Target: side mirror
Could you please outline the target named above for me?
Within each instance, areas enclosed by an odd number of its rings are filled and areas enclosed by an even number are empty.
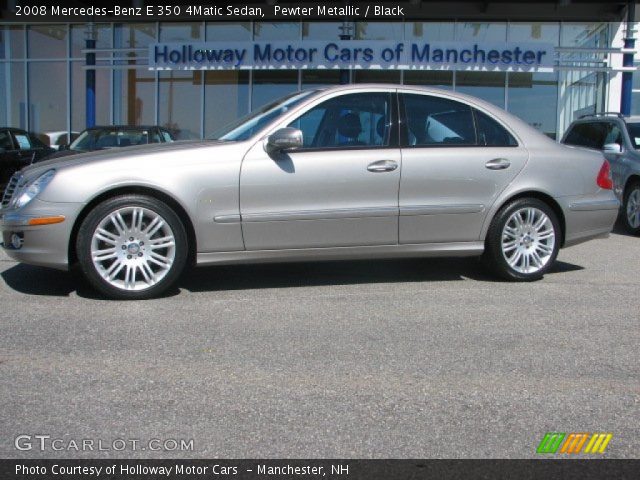
[[[620,144],[616,143],[611,143],[609,144],[605,144],[603,147],[603,151],[604,153],[615,154],[621,154],[622,152],[622,147]]]
[[[289,127],[285,127],[278,130],[269,136],[265,148],[267,153],[271,154],[287,150],[299,148],[303,146],[303,135],[301,130]]]

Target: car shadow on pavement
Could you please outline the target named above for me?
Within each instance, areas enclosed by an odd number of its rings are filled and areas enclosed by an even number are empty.
[[[423,259],[339,261],[250,265],[217,266],[194,269],[184,276],[179,286],[191,292],[276,288],[387,283],[459,281],[467,279],[488,282],[501,282],[502,280],[492,275],[477,258],[427,258]],[[584,267],[563,262],[557,261],[550,274],[580,270]]]
[[[612,234],[614,234],[632,237],[636,238],[640,238],[640,237],[637,236],[627,231],[620,220],[618,220],[614,226],[613,231],[612,229]]]
[[[486,282],[501,282],[501,280],[491,275],[477,258],[427,258],[422,259],[337,261],[293,263],[215,266],[188,269],[175,287],[162,296],[167,297],[179,294],[181,289],[193,292],[243,290],[341,285],[411,282],[459,281],[467,279]],[[67,272],[33,266],[18,264],[0,274],[5,283],[13,290],[29,295],[68,296],[75,291],[79,297],[91,299],[102,299],[76,271]],[[579,270],[584,267],[557,260],[549,275]]]

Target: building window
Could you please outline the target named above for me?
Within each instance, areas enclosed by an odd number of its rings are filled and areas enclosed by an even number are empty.
[[[505,108],[505,88],[506,76],[505,72],[490,72],[468,71],[457,71],[456,78],[455,90],[459,92],[471,95],[480,98],[496,105],[501,108]]]
[[[557,135],[557,110],[558,82],[556,73],[542,73],[508,72],[508,111],[518,116],[554,140]]]
[[[561,25],[561,40],[560,45],[564,47],[599,48],[606,48],[608,45],[608,23],[604,22],[579,23],[569,22],[563,22]]]
[[[25,64],[21,62],[10,62],[6,64],[5,73],[8,67],[9,72],[5,77],[8,83],[6,87],[11,94],[7,101],[8,117],[11,126],[23,129],[27,129],[26,89],[25,82]]]
[[[178,22],[174,23],[166,23],[162,22],[159,27],[159,33],[160,41],[165,42],[175,42],[199,40],[203,38],[203,27],[202,22],[194,22],[182,23]]]
[[[206,27],[206,37],[207,41],[246,41],[251,40],[252,35],[250,22],[207,22]]]
[[[114,48],[118,49],[114,55],[114,62],[118,69],[114,70],[113,77],[113,120],[115,124],[132,125],[151,125],[156,124],[156,72],[134,67],[139,63],[146,63],[147,52],[146,48],[156,41],[157,23],[115,24],[114,35]],[[131,69],[121,69],[120,65],[132,65]]]
[[[404,76],[403,83],[409,85],[432,86],[440,88],[451,89],[453,88],[453,71],[423,70],[409,70],[404,72]]]
[[[68,104],[67,93],[67,62],[61,61],[53,62],[29,62],[28,70],[29,78],[29,101],[30,105],[29,118],[29,130],[39,133],[62,131],[67,131],[67,108]]]
[[[439,41],[449,41],[454,38],[454,34],[455,24],[452,22],[407,22],[405,25],[405,39],[421,42],[430,41],[432,42]]]
[[[209,71],[204,72],[205,91],[204,136],[208,137],[215,131],[248,113],[249,109],[249,71],[243,70]]]
[[[401,73],[399,70],[353,70],[353,79],[354,83],[400,83]]]
[[[508,37],[510,42],[524,42],[539,41],[553,44],[555,46],[559,46],[560,27],[558,22],[509,22]]]
[[[503,42],[506,42],[506,23],[470,22],[459,22],[456,24],[455,39],[461,41]]]
[[[341,74],[340,70],[333,69],[329,70],[304,70],[301,72],[302,78],[302,88],[305,89],[319,87],[336,85],[340,84],[340,80]]]
[[[404,40],[404,24],[396,22],[357,22],[355,32],[355,40]]]
[[[86,64],[82,61],[72,61],[71,66],[71,130],[78,133],[86,128],[86,104],[85,91],[86,81],[86,71],[82,67]],[[106,68],[97,68],[96,73],[96,110],[95,117],[96,125],[108,125],[112,122],[110,118],[111,108],[110,94],[111,88],[111,71]]]
[[[8,42],[9,50],[9,58],[14,59],[20,59],[25,58],[26,54],[25,43],[25,30],[23,26],[14,26],[13,25],[4,27],[5,29],[4,42]],[[1,45],[2,49],[4,55],[4,45]]]
[[[294,70],[253,70],[252,109],[257,108],[297,90],[298,90],[298,71]]]
[[[75,24],[71,26],[71,57],[80,59],[86,57],[81,51],[86,48],[87,28],[87,24]],[[112,29],[110,24],[96,24],[94,28],[96,44],[96,48],[101,49],[108,49],[112,48]],[[110,56],[110,54],[100,53],[100,58],[105,58],[105,54]]]
[[[301,39],[300,22],[277,22],[273,23],[269,22],[254,22],[254,39],[259,41],[272,40],[297,40]]]
[[[189,139],[200,138],[200,113],[202,106],[201,90],[203,71],[161,71],[159,77],[159,124],[168,130],[175,139]]]
[[[302,36],[304,40],[339,40],[341,32],[340,26],[344,25],[340,22],[304,22],[302,25]]]
[[[28,36],[28,54],[30,59],[39,59],[66,58],[68,55],[67,41],[68,35],[68,25],[35,25],[29,26],[27,30]]]
[[[113,116],[115,124],[132,125],[152,125],[156,124],[156,100],[155,96],[156,82],[156,73],[141,69],[133,69],[117,70],[114,73],[114,100],[113,104],[114,112]]]

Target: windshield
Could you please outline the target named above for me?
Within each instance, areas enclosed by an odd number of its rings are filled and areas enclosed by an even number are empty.
[[[317,92],[317,90],[306,90],[308,91],[294,93],[268,104],[229,124],[215,131],[209,138],[213,140],[236,141],[240,141],[248,139],[277,118],[294,108],[309,97],[312,94]]]
[[[640,123],[627,123],[627,128],[632,144],[635,149],[640,149]]]
[[[87,151],[98,150],[107,148],[120,147],[145,144],[150,143],[156,143],[160,141],[156,134],[150,135],[149,131],[145,129],[94,129],[92,130],[85,130],[70,146],[70,150],[81,151]]]

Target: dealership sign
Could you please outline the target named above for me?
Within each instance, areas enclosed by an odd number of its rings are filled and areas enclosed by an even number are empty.
[[[149,65],[151,69],[347,69],[436,69],[522,71],[552,71],[554,63],[554,49],[552,44],[538,42],[516,43],[441,42],[364,41],[278,42],[208,42],[156,43],[149,46]]]

